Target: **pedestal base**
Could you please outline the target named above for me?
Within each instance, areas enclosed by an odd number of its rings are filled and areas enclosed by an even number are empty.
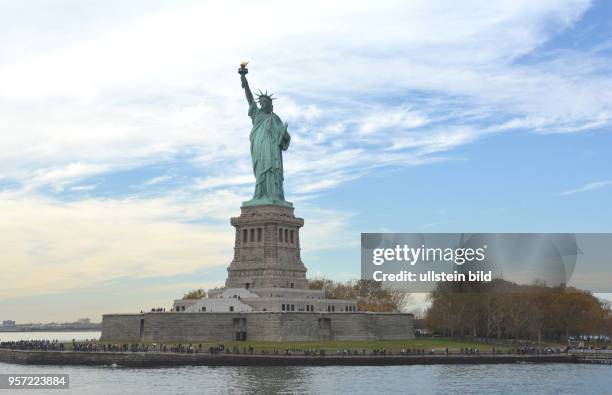
[[[267,205],[274,205],[286,207],[293,207],[292,203],[287,201],[274,199],[252,199],[250,200],[242,203],[242,207],[264,206]]]
[[[231,224],[236,228],[235,238],[234,258],[228,268],[227,288],[290,288],[307,289],[306,269],[300,258],[300,244],[299,231],[303,224],[303,219],[295,217],[293,213],[294,209],[291,203],[285,201],[283,205],[266,203],[259,201],[246,202],[241,209],[241,215],[231,219]]]

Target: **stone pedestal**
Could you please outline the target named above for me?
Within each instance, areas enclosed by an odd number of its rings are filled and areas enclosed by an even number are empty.
[[[228,269],[227,288],[292,288],[307,289],[306,268],[300,258],[300,244],[299,229],[304,225],[304,220],[294,216],[294,207],[274,205],[260,205],[258,206],[243,206],[239,217],[232,218],[231,223],[235,228],[235,238],[234,257]]]

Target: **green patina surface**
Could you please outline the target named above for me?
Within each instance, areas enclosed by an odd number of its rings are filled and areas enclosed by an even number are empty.
[[[272,94],[262,93],[258,95],[259,107],[249,87],[246,77],[247,69],[242,67],[239,72],[249,107],[248,114],[253,122],[249,137],[253,171],[256,179],[255,191],[252,199],[243,203],[243,206],[274,205],[289,207],[294,206],[285,200],[284,193],[284,177],[282,152],[288,149],[290,142],[287,123],[283,123],[278,115],[273,112]]]

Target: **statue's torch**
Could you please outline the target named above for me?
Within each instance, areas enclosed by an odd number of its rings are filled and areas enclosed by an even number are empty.
[[[240,68],[238,69],[238,73],[242,76],[240,77],[245,77],[248,72],[248,68],[245,67],[248,65],[248,61],[245,60],[240,63]],[[243,78],[242,87],[243,88],[245,88],[244,80]]]

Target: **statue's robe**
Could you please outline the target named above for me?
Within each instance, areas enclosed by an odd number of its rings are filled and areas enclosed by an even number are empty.
[[[254,101],[250,106],[248,115],[251,117],[253,126],[250,135],[252,163],[253,167],[253,171],[256,178],[256,186],[253,200],[257,200],[284,201],[283,180],[283,170],[282,151],[287,150],[290,142],[290,136],[280,118],[272,112],[268,114],[258,108]]]

